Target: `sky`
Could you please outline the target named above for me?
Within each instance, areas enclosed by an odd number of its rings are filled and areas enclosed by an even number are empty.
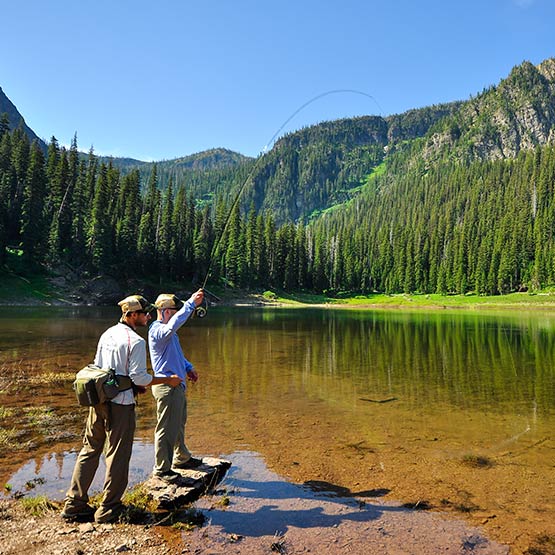
[[[362,115],[390,115],[429,105],[467,99],[506,77],[513,67],[526,60],[536,64],[555,55],[555,2],[551,0],[379,0],[283,0],[272,2],[257,0],[157,0],[97,0],[90,2],[59,0],[4,1],[0,11],[0,86],[38,136],[48,141],[54,135],[61,145],[69,145],[75,133],[80,150],[147,161],[173,159],[220,146],[253,157],[270,148],[279,136],[322,121]]]

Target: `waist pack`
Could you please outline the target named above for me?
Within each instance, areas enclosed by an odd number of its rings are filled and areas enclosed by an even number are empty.
[[[99,368],[91,363],[77,373],[73,385],[79,405],[84,406],[93,406],[106,402],[115,397],[119,393],[133,388],[133,384],[129,376],[117,375],[114,369]]]

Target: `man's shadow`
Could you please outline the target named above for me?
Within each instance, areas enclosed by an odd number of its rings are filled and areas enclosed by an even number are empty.
[[[303,528],[323,528],[338,527],[343,521],[366,522],[377,519],[385,512],[408,512],[407,508],[369,503],[368,499],[381,497],[389,493],[389,489],[381,489],[352,492],[347,488],[320,481],[310,481],[300,485],[277,481],[262,481],[238,480],[233,485],[236,489],[225,509],[219,510],[215,507],[206,515],[213,526],[221,527],[223,533],[255,537],[286,533],[290,527]]]

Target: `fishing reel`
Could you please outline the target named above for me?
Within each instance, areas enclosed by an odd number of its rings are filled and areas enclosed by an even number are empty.
[[[195,308],[194,312],[194,316],[198,318],[204,318],[207,314],[208,306],[208,302],[206,298],[207,297],[204,297],[200,305]]]
[[[200,305],[195,308],[194,312],[194,316],[202,319],[207,315],[209,304],[208,297],[210,297],[211,301],[216,303],[222,301],[219,297],[213,293],[207,290],[204,286],[198,287],[203,290],[204,294],[203,300]]]

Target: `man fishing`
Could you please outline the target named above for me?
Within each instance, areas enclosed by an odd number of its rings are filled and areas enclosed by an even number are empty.
[[[76,460],[70,487],[67,493],[62,517],[69,521],[94,519],[98,524],[116,521],[124,509],[121,500],[126,488],[135,427],[135,399],[133,388],[119,393],[110,401],[90,407],[83,440],[83,446]],[[102,334],[99,341],[94,362],[97,367],[114,369],[117,375],[129,376],[134,385],[140,387],[161,384],[170,389],[177,388],[182,380],[176,374],[154,377],[146,370],[146,349],[145,340],[135,332],[138,327],[146,326],[151,318],[150,312],[155,308],[141,295],[132,295],[119,302],[122,312],[121,320]],[[96,511],[89,503],[88,491],[97,470],[100,457],[105,448],[106,471],[102,501]]]
[[[151,361],[155,376],[162,377],[175,374],[182,379],[181,387],[173,388],[163,385],[157,385],[152,388],[152,393],[156,401],[157,413],[157,423],[155,431],[155,462],[153,475],[170,483],[177,482],[181,475],[172,469],[187,469],[194,468],[202,464],[202,460],[192,456],[185,442],[185,428],[187,417],[186,378],[194,382],[198,381],[198,376],[192,365],[184,356],[177,333],[179,329],[202,303],[204,296],[204,290],[200,289],[184,302],[172,294],[160,294],[156,300],[157,318],[150,327],[148,337]]]

